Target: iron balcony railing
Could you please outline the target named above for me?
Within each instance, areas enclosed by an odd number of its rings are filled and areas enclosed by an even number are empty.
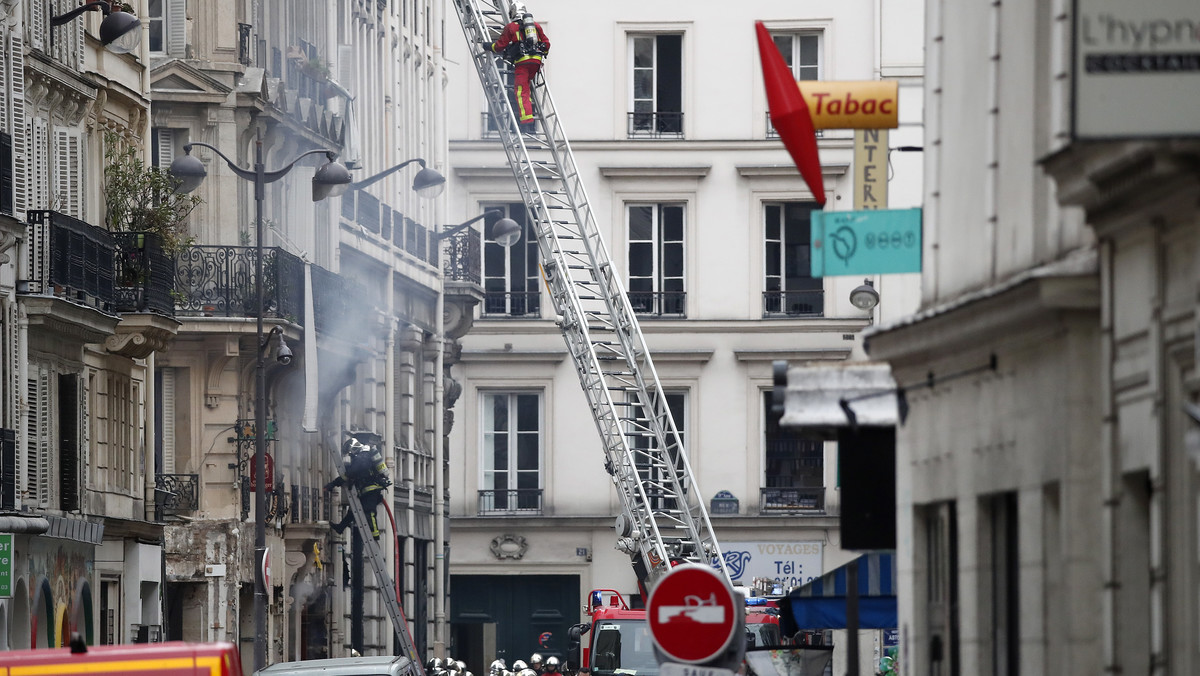
[[[770,117],[770,113],[768,112],[764,114],[766,118],[766,134],[767,138],[778,138],[778,132],[774,127]],[[821,138],[824,136],[824,130],[815,130],[815,138]]]
[[[765,513],[785,513],[808,512],[825,513],[825,491],[824,487],[810,488],[793,488],[761,488],[760,512]]]
[[[683,129],[683,112],[628,112],[627,117],[627,138],[663,138],[680,139],[684,138]]]
[[[686,292],[636,292],[630,291],[628,295],[629,301],[635,313],[646,316],[665,316],[682,317],[686,315]]]
[[[443,241],[445,256],[443,260],[444,267],[443,271],[446,281],[471,283],[477,285],[481,285],[481,246],[479,233],[469,229],[446,237]]]
[[[58,211],[28,211],[28,247],[29,293],[53,295],[109,311],[113,301],[113,283],[114,243],[111,233]]]
[[[484,306],[481,314],[486,317],[535,317],[540,316],[540,291],[524,291],[522,292],[485,292]]]
[[[525,513],[540,514],[542,510],[542,489],[511,489],[507,490],[478,490],[478,506],[480,515]]]
[[[160,237],[154,233],[140,232],[117,232],[112,234],[115,247],[114,272],[114,309],[119,312],[150,312],[174,317],[175,309],[173,293],[175,280],[175,259],[163,250]]]
[[[255,292],[256,248],[244,246],[215,246],[203,245],[187,247],[177,256],[175,274],[175,308],[177,314],[189,316],[257,317],[257,298]],[[299,258],[279,248],[264,248],[263,264],[264,282],[264,316],[285,319],[303,324],[303,263]]]
[[[789,291],[763,291],[763,317],[819,317],[824,315],[824,292],[821,288],[813,290]]]
[[[162,521],[166,515],[184,512],[193,512],[199,509],[199,479],[198,474],[156,474],[155,479],[155,521]]]

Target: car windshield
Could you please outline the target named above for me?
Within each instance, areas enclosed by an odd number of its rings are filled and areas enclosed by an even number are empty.
[[[651,636],[646,621],[626,620],[624,621],[601,621],[596,624],[590,659],[592,674],[602,676],[618,674],[629,674],[639,676],[658,676],[659,667],[654,655]]]

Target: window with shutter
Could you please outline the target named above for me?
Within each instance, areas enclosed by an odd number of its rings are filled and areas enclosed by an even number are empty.
[[[175,156],[174,148],[175,138],[175,130],[166,128],[154,128],[152,138],[152,155],[155,166],[164,169],[169,168],[174,160]]]
[[[31,184],[29,188],[32,206],[41,209],[51,208],[49,189],[49,158],[48,135],[49,131],[47,118],[35,116],[30,121]]]
[[[25,4],[28,12],[28,20],[27,24],[30,48],[44,51],[48,27],[47,14],[49,3],[41,2],[30,2]]]
[[[80,153],[81,147],[79,130],[59,128],[55,130],[55,154],[54,158],[55,178],[55,194],[51,203],[53,209],[74,217],[83,219],[81,195],[82,191],[81,160]]]
[[[160,441],[161,455],[158,464],[158,472],[164,474],[175,474],[175,443],[176,425],[175,402],[176,380],[176,368],[163,368],[159,370],[161,379],[159,386],[160,401],[159,406],[158,431]]]
[[[50,448],[50,407],[49,402],[50,392],[49,373],[47,367],[30,364],[31,376],[27,382],[28,405],[26,421],[27,433],[25,467],[25,495],[26,503],[32,506],[47,507],[49,502]]]
[[[12,35],[9,39],[8,49],[9,63],[9,80],[11,115],[9,128],[13,138],[14,210],[14,217],[21,221],[25,220],[25,212],[28,208],[28,149],[24,94],[24,41],[20,36]]]
[[[65,512],[79,510],[80,479],[79,474],[80,467],[79,456],[80,451],[79,436],[80,427],[79,412],[79,378],[77,374],[59,374],[58,379],[58,446],[59,460],[58,464],[59,484],[59,509]]]

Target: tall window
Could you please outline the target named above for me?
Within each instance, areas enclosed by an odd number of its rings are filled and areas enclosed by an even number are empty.
[[[1018,525],[1017,493],[1007,492],[985,499],[985,508],[990,518],[991,600],[991,656],[992,666],[991,673],[995,676],[1014,676],[1019,673],[1020,646]]]
[[[764,275],[763,316],[823,316],[823,279],[811,277],[810,213],[816,205],[806,202],[773,202],[764,204]]]
[[[148,30],[149,52],[157,56],[167,55],[181,58],[186,56],[186,0],[149,0],[147,15],[144,19]]]
[[[539,269],[538,244],[527,209],[522,202],[483,206],[487,210],[500,210],[504,213],[489,215],[484,222],[484,270],[483,279],[485,296],[483,312],[484,316],[540,316],[541,275]],[[522,226],[524,231],[521,240],[507,248],[497,243],[492,233],[495,223],[504,216],[512,219]]]
[[[154,53],[166,53],[166,47],[164,5],[167,0],[149,0],[146,22],[148,31],[149,52]]]
[[[785,428],[780,425],[781,413],[773,412],[771,406],[772,393],[768,390],[763,392],[764,430],[764,471],[761,508],[763,512],[770,513],[824,510],[824,447],[822,440],[806,437],[794,428]]]
[[[820,80],[822,75],[822,35],[820,31],[781,31],[772,33],[775,43],[796,80]],[[777,136],[768,115],[768,136]],[[821,136],[823,131],[818,130],[816,135]]]
[[[661,463],[652,463],[646,451],[658,451],[659,447],[657,439],[645,436],[635,436],[631,445],[635,450],[635,463],[641,479],[647,487],[647,494],[652,510],[672,509],[676,507],[674,500],[667,498],[663,491],[655,488],[655,484],[661,484],[668,481],[666,469]],[[681,447],[686,452],[685,432],[687,428],[687,391],[668,391],[661,395],[670,411],[678,433],[680,446],[670,446],[672,440],[668,439],[667,458],[678,470],[682,470],[682,458]],[[655,407],[660,402],[660,396],[657,392],[653,394]],[[685,484],[680,487],[684,492],[689,487]],[[631,426],[631,432],[636,430]]]
[[[952,501],[923,507],[922,531],[925,537],[926,575],[926,631],[929,637],[928,652],[929,666],[928,673],[932,676],[950,676],[960,673],[959,627],[959,605],[957,557],[958,552],[956,506]]]
[[[483,442],[481,453],[483,473],[480,494],[480,512],[541,511],[541,462],[543,427],[542,392],[521,392],[488,392],[481,395]]]
[[[629,299],[634,311],[640,314],[685,316],[684,204],[627,204],[629,271]]]
[[[630,111],[628,117],[627,136],[632,137],[682,137],[682,35],[676,34],[660,35],[630,35],[629,42],[631,70]]]

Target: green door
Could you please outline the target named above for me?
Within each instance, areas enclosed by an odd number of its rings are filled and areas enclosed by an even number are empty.
[[[452,649],[454,656],[465,661],[469,670],[478,675],[486,674],[492,659],[503,658],[510,668],[517,659],[527,661],[533,653],[540,653],[544,658],[554,655],[564,660],[567,646],[567,629],[580,621],[579,577],[567,575],[454,575],[451,582],[451,618],[454,642]]]

